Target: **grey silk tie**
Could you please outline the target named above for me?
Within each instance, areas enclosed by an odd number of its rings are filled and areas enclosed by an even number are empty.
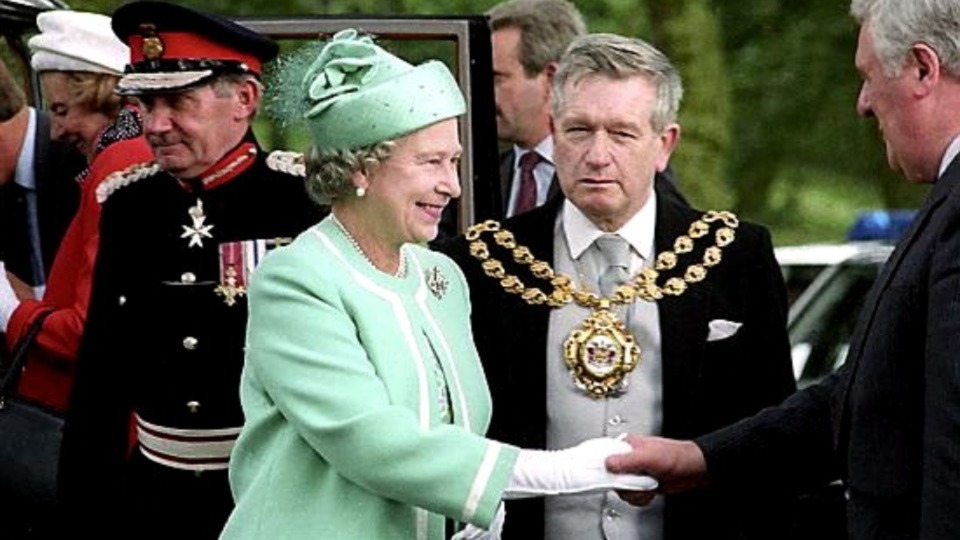
[[[599,278],[600,293],[604,296],[610,296],[618,286],[629,280],[630,251],[630,245],[625,239],[618,235],[605,235],[598,237],[595,241],[605,267]]]

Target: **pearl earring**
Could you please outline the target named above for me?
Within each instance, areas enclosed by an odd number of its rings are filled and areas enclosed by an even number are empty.
[[[366,194],[366,189],[363,187],[357,187],[355,191],[357,197],[359,198],[363,198]]]

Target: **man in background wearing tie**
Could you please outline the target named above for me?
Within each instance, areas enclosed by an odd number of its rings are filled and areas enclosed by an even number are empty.
[[[558,191],[553,160],[553,141],[550,130],[550,84],[560,58],[566,48],[575,37],[586,33],[586,26],[582,16],[573,5],[565,0],[510,0],[492,7],[487,13],[491,26],[497,129],[500,140],[512,146],[501,154],[500,171],[504,217],[509,217],[537,207]]]
[[[47,114],[28,106],[24,94],[5,64],[0,59],[0,260],[5,270],[15,275],[28,285],[16,291],[18,296],[32,298],[40,295],[55,254],[64,233],[78,206],[80,194],[80,187],[74,180],[87,164],[82,156],[65,143],[51,140],[50,120]]]
[[[490,437],[529,448],[557,449],[593,437],[632,433],[697,435],[779,402],[795,389],[786,326],[786,293],[767,230],[724,212],[699,212],[665,194],[666,182],[655,182],[679,140],[678,110],[683,91],[679,75],[664,54],[641,40],[605,34],[576,37],[552,74],[553,156],[562,195],[502,223],[481,222],[447,248],[464,270],[470,285],[475,339],[489,382],[494,405]],[[503,539],[598,540],[602,539],[659,540],[769,538],[788,538],[765,527],[777,522],[762,495],[722,500],[709,493],[661,499],[645,509],[631,508],[612,493],[508,502]]]

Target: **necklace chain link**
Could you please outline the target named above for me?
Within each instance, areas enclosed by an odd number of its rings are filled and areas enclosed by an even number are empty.
[[[471,226],[466,233],[471,255],[480,260],[485,274],[497,280],[507,292],[520,295],[523,300],[532,305],[546,304],[557,309],[571,302],[589,309],[608,309],[613,305],[626,305],[641,299],[653,302],[668,296],[678,296],[686,291],[688,285],[702,281],[706,277],[708,268],[715,266],[722,260],[722,249],[733,242],[739,219],[731,212],[710,210],[690,225],[686,234],[675,238],[672,251],[664,251],[657,255],[653,268],[644,268],[629,282],[618,286],[610,297],[602,297],[593,292],[576,287],[569,276],[555,272],[548,262],[535,259],[528,247],[517,244],[513,233],[505,229],[496,220],[488,220]],[[501,261],[490,256],[489,245],[481,238],[484,233],[491,233],[496,244],[510,251],[515,262],[528,267],[534,277],[550,282],[553,288],[549,294],[536,287],[528,287],[515,275],[507,273]],[[714,222],[723,223],[714,234],[714,244],[706,248],[701,263],[688,266],[681,277],[671,277],[661,286],[657,284],[661,272],[675,269],[680,256],[692,252],[695,241],[706,236]]]

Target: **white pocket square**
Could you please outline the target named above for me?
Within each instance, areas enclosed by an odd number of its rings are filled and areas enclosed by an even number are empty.
[[[725,339],[735,335],[742,325],[743,323],[720,319],[709,321],[709,333],[707,338],[707,342]]]

